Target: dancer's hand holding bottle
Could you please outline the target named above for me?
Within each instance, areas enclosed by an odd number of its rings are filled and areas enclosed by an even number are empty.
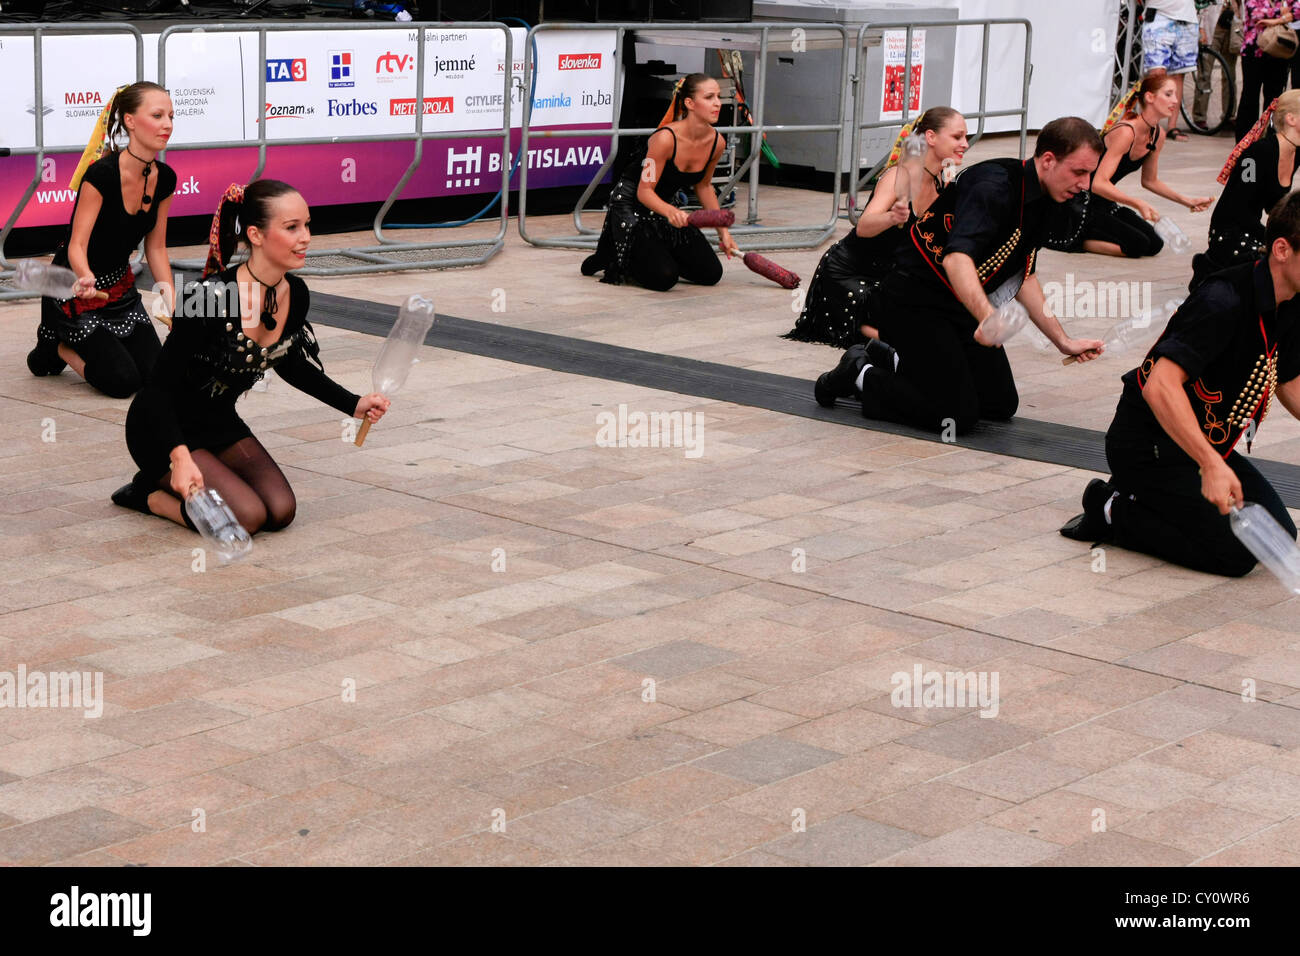
[[[171,451],[171,471],[170,484],[173,491],[183,500],[188,494],[192,486],[200,489],[204,488],[204,479],[201,471],[191,457],[188,447],[181,445]]]
[[[378,422],[388,410],[391,404],[390,400],[382,394],[377,392],[373,392],[361,397],[353,417],[360,420],[367,421],[373,424]]]

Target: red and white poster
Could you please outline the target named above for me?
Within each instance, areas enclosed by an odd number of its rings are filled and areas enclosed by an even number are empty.
[[[882,40],[883,62],[881,120],[901,119],[905,89],[906,49],[906,30],[892,30],[883,32]],[[908,105],[909,117],[915,117],[921,109],[925,40],[925,30],[915,30],[912,36],[910,71],[911,75]]]

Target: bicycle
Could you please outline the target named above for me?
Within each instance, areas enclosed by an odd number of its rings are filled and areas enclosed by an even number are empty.
[[[1204,135],[1215,135],[1230,123],[1235,113],[1237,91],[1234,77],[1221,53],[1208,45],[1200,44],[1196,70],[1186,75],[1183,90],[1183,99],[1180,109],[1184,123],[1193,132]],[[1196,118],[1199,112],[1203,118],[1198,122]]]

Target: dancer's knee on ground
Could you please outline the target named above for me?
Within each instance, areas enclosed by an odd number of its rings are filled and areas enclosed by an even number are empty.
[[[132,365],[108,366],[101,364],[87,364],[85,377],[86,381],[103,394],[111,398],[129,398],[137,392],[142,384],[141,373]]]

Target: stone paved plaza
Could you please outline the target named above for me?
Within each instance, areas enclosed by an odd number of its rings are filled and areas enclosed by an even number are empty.
[[[11,864],[1227,865],[1300,864],[1300,604],[1261,569],[1238,581],[1197,574],[1111,547],[1098,557],[1058,535],[1092,472],[430,347],[362,450],[343,440],[339,415],[278,381],[241,401],[244,416],[284,469],[300,500],[294,525],[259,537],[246,563],[195,573],[192,532],[111,505],[108,495],[134,472],[122,435],[128,402],[102,398],[71,374],[36,380],[25,369],[39,308],[31,300],[0,307],[0,672],[101,671],[103,716],[72,709],[0,709],[0,862]],[[580,251],[532,248],[511,228],[506,249],[484,267],[307,282],[312,290],[395,304],[412,291],[432,292],[447,315],[810,379],[836,362],[835,350],[780,339],[793,322],[790,294],[730,262],[721,285],[657,294],[579,276]],[[1008,346],[1027,418],[1104,431],[1133,355],[1068,368],[1021,336]],[[1167,252],[1144,263],[1044,253],[1038,275],[1046,281],[1150,281],[1157,304],[1185,289],[1190,259]],[[600,413],[689,412],[703,420],[703,452],[598,445]],[[998,679],[996,708],[893,706],[896,673],[975,671]],[[347,387],[366,393],[380,339],[318,325],[326,368]],[[1229,139],[1168,144],[1161,173],[1180,191],[1210,193]],[[764,224],[810,221],[830,210],[827,194],[764,188]],[[1256,456],[1300,465],[1300,427],[1278,404],[1253,449]],[[1145,193],[1203,248],[1208,219]],[[824,248],[769,254],[809,278]],[[1015,153],[1015,138],[982,141],[967,160]],[[1100,336],[1115,318],[1074,318],[1069,331]],[[529,224],[553,235],[572,225],[560,215]],[[367,240],[327,235],[318,247]]]

